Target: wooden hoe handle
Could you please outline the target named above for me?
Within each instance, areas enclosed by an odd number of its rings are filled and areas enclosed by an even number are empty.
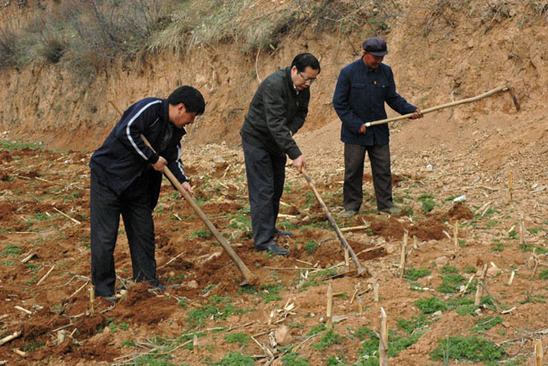
[[[366,272],[366,268],[361,265],[353,250],[347,242],[324,202],[316,188],[312,180],[306,173],[305,169],[302,167],[302,173],[308,184],[314,193],[323,210],[334,229],[338,237],[344,248],[348,251],[358,270],[358,274]]]
[[[215,227],[211,221],[210,221],[191,196],[182,186],[178,180],[166,165],[164,168],[164,173],[170,181],[183,196],[185,199],[191,206],[215,237],[236,265],[249,285],[257,285],[259,282],[258,278],[252,273],[233,249],[230,244]],[[147,146],[154,151],[151,145],[144,135],[141,134],[141,137]]]
[[[510,87],[499,87],[480,95],[473,97],[453,102],[440,105],[422,110],[422,114],[425,114],[458,105],[472,102],[488,97],[499,92],[510,92],[512,96],[515,107],[519,112],[520,106],[515,95]],[[410,118],[414,113],[409,113],[407,114],[391,118],[370,122],[365,123],[366,127],[393,122],[401,120]]]

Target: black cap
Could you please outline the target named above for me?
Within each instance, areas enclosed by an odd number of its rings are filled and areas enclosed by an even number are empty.
[[[367,52],[375,56],[384,56],[388,53],[387,49],[387,45],[385,41],[382,39],[378,37],[373,37],[364,41],[363,45],[363,49]]]

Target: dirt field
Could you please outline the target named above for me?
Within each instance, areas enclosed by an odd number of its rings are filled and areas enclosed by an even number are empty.
[[[116,64],[98,75],[92,86],[76,85],[65,68],[37,63],[0,72],[0,179],[0,365],[346,365],[377,366],[381,310],[387,313],[389,365],[536,365],[535,346],[541,340],[544,359],[548,359],[548,259],[548,106],[548,48],[545,5],[537,9],[538,18],[529,17],[532,2],[403,1],[386,35],[390,52],[384,60],[393,68],[400,94],[422,109],[480,94],[503,85],[512,86],[522,107],[518,113],[507,92],[472,103],[426,115],[423,120],[396,122],[390,126],[394,199],[405,214],[398,216],[377,215],[368,162],[364,179],[364,204],[358,217],[342,218],[343,147],[339,140],[340,124],[330,103],[339,69],[358,57],[362,33],[289,34],[274,51],[250,56],[236,52],[233,44],[219,44],[184,55],[151,55],[146,63]],[[158,276],[169,289],[162,294],[132,282],[131,263],[123,225],[115,253],[119,301],[115,306],[101,299],[90,304],[89,159],[118,118],[112,103],[122,108],[145,96],[164,96],[178,83],[191,84],[203,91],[207,102],[206,113],[190,129],[183,144],[182,160],[194,188],[197,203],[261,282],[257,287],[242,285],[243,277],[205,225],[165,179],[155,214]],[[310,111],[305,127],[295,137],[308,162],[307,170],[366,273],[360,277],[304,178],[289,165],[278,225],[295,235],[278,241],[292,252],[287,259],[253,251],[244,167],[238,131],[259,79],[285,65],[303,49],[321,57],[322,73],[312,88]],[[13,4],[2,8],[2,20],[17,19],[20,28],[33,17]],[[327,307],[330,285],[333,293],[332,328],[328,326]],[[291,2],[260,1],[265,8],[291,6]],[[401,277],[402,243],[407,242],[405,276]],[[42,10],[59,2],[42,0]]]
[[[328,143],[339,126],[335,123],[297,138],[310,158],[309,169],[319,191],[369,275],[358,277],[351,259],[347,268],[343,248],[304,179],[289,167],[282,208],[280,226],[296,233],[293,238],[280,240],[292,252],[289,258],[272,257],[252,250],[244,169],[240,149],[224,145],[188,146],[183,155],[195,189],[195,199],[254,274],[261,278],[260,287],[240,286],[241,274],[187,203],[180,200],[166,181],[155,213],[158,271],[162,283],[181,285],[159,294],[131,281],[131,263],[122,227],[115,255],[121,300],[115,307],[99,299],[92,314],[89,299],[89,153],[47,150],[37,145],[27,146],[12,140],[2,140],[0,193],[1,242],[0,246],[2,337],[19,334],[0,348],[0,359],[11,365],[39,363],[52,365],[127,364],[198,364],[219,362],[232,351],[253,357],[258,363],[291,364],[288,357],[307,358],[310,365],[367,362],[360,347],[369,339],[362,334],[365,328],[378,332],[381,306],[387,314],[391,340],[412,339],[402,328],[402,322],[420,319],[425,331],[406,348],[391,355],[390,363],[399,365],[440,364],[444,362],[425,359],[449,336],[481,336],[503,348],[505,364],[532,364],[534,340],[546,338],[546,301],[548,283],[545,257],[548,227],[546,187],[536,183],[546,179],[541,154],[529,158],[527,173],[515,171],[511,203],[506,172],[488,168],[489,156],[470,151],[473,141],[446,141],[443,151],[423,146],[426,142],[407,143],[411,128],[415,132],[436,122],[440,136],[454,124],[443,115],[393,128],[394,197],[407,214],[400,217],[375,215],[373,197],[368,193],[360,215],[346,220],[337,216],[342,198],[341,146]],[[482,306],[473,307],[478,278],[484,265],[488,267]],[[325,330],[328,283],[334,291],[332,334]],[[408,232],[406,269],[409,278],[398,278],[404,232]],[[438,313],[417,306],[417,300],[436,298],[443,304]],[[365,192],[372,192],[370,173],[364,175]],[[477,326],[485,319],[496,322],[492,328]],[[379,302],[374,302],[374,283],[379,285]],[[465,194],[466,201],[456,204],[451,199]],[[227,162],[220,166],[212,161],[218,155]],[[490,117],[484,116],[477,124],[488,123]],[[455,250],[455,224],[458,246]]]

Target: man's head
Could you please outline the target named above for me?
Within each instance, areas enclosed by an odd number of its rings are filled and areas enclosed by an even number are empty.
[[[317,76],[321,71],[320,64],[316,57],[309,53],[301,53],[296,56],[293,60],[291,66],[291,78],[293,83],[298,90],[303,90],[307,88],[316,81]]]
[[[377,69],[382,62],[384,57],[388,53],[386,42],[382,39],[378,37],[373,37],[364,41],[363,46],[364,53],[363,60],[367,67],[373,69]]]
[[[196,116],[198,115],[202,115],[205,109],[205,102],[201,93],[196,89],[190,86],[181,86],[172,92],[168,98],[169,106],[169,119],[176,127],[181,128],[188,124],[193,123]]]

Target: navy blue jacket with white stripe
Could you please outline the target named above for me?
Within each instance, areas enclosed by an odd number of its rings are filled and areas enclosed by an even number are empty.
[[[103,144],[92,156],[89,165],[93,173],[97,175],[100,181],[112,189],[117,194],[121,194],[141,173],[157,174],[157,192],[152,192],[157,199],[161,182],[161,174],[150,168],[150,165],[156,163],[161,155],[167,160],[169,168],[181,183],[188,181],[182,166],[180,158],[181,145],[180,140],[186,133],[184,128],[177,128],[169,120],[169,104],[167,99],[151,98],[145,98],[130,106],[108,136]],[[157,153],[144,144],[141,134],[145,136]]]

